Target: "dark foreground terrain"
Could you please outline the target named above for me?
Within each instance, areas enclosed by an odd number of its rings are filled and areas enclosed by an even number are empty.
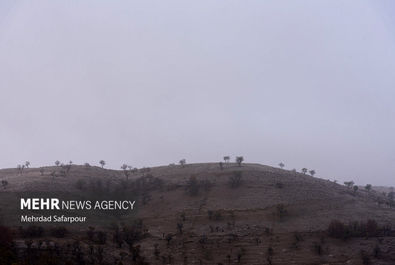
[[[395,208],[392,194],[367,189],[348,187],[300,173],[256,164],[241,164],[225,163],[222,168],[216,163],[136,169],[110,170],[89,166],[62,166],[20,170],[14,169],[0,170],[0,180],[2,184],[0,195],[0,264],[186,264],[276,264],[280,265],[297,264],[395,264]],[[115,199],[136,201],[134,211],[85,211],[81,213],[88,218],[86,223],[66,224],[20,223],[19,197],[33,196],[60,197],[65,199],[82,200],[91,199],[104,200]],[[31,216],[38,212],[29,212]]]

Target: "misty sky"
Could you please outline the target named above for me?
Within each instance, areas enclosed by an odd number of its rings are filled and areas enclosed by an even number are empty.
[[[123,162],[137,167],[169,164],[184,158],[189,162],[219,161],[224,155],[243,155],[248,162],[276,165],[282,161],[288,169],[305,167],[316,170],[319,177],[338,181],[353,180],[358,184],[395,185],[395,1],[331,1],[252,1],[201,1],[9,1],[0,1],[0,167],[13,167],[28,160],[35,166],[54,164],[55,160],[96,164],[103,158],[111,168],[119,168]]]

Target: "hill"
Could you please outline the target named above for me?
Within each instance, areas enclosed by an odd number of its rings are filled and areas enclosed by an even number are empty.
[[[103,261],[112,264],[114,259],[130,264],[333,264],[395,264],[395,234],[391,227],[395,227],[395,211],[387,197],[378,191],[354,190],[330,181],[295,172],[257,164],[224,164],[223,170],[216,162],[181,166],[165,166],[133,170],[112,170],[89,166],[53,167],[26,169],[22,172],[15,169],[0,170],[0,179],[9,182],[0,194],[1,198],[0,205],[3,222],[17,226],[18,209],[15,205],[21,195],[37,194],[77,199],[86,198],[108,199],[114,196],[119,199],[136,200],[136,208],[132,214],[86,212],[89,221],[83,224],[65,225],[72,236],[59,239],[46,235],[50,239],[61,244],[70,239],[78,239],[83,249],[102,246],[104,250]],[[330,235],[327,230],[333,220],[338,220],[350,233],[339,239],[336,234]],[[89,226],[94,226],[96,231],[103,231],[108,237],[105,243],[89,238]],[[377,226],[373,234],[367,233],[370,219]],[[133,231],[133,239],[128,241],[128,225]],[[23,240],[19,233],[17,240]],[[117,240],[120,233],[123,239]]]

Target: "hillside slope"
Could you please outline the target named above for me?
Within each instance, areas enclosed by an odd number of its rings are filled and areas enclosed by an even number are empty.
[[[386,205],[386,199],[380,192],[360,190],[355,192],[347,187],[329,181],[290,171],[257,164],[245,164],[240,167],[235,164],[225,164],[223,170],[215,163],[180,166],[166,166],[140,170],[136,172],[109,170],[96,167],[72,166],[66,174],[61,173],[62,169],[58,167],[46,167],[42,173],[39,169],[26,169],[22,174],[14,169],[0,170],[0,180],[7,180],[8,184],[0,195],[9,194],[16,196],[33,192],[68,193],[72,196],[78,194],[101,194],[114,192],[119,193],[124,190],[126,198],[136,199],[136,210],[133,216],[113,216],[111,223],[126,224],[138,219],[144,223],[145,235],[138,243],[141,247],[140,254],[148,264],[322,264],[361,264],[361,253],[372,253],[379,243],[381,250],[380,264],[395,264],[395,237],[387,235],[376,238],[353,238],[346,241],[330,238],[324,232],[332,220],[336,219],[346,224],[353,221],[365,222],[369,219],[375,220],[380,227],[395,227],[395,210]],[[121,250],[107,242],[106,249],[111,257],[118,256]],[[4,216],[4,212],[12,211],[3,199],[0,204],[4,220],[11,217]],[[88,224],[77,227],[79,231],[87,229]],[[102,223],[103,230],[108,228],[110,223]]]

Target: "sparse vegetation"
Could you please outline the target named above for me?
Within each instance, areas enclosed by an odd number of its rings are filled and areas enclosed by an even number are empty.
[[[59,227],[55,227],[50,230],[51,235],[57,238],[64,238],[68,232],[68,231],[65,227],[61,226]]]
[[[198,181],[195,176],[191,176],[188,181],[186,185],[186,190],[189,195],[194,196],[198,195],[199,194],[200,186]]]
[[[230,160],[230,156],[224,156],[223,159],[225,163],[229,163]]]
[[[239,167],[241,167],[241,165],[244,160],[243,156],[237,156],[235,160]]]
[[[8,181],[6,180],[2,180],[1,183],[3,187],[3,189],[7,189],[6,188],[8,185]]]
[[[301,170],[303,174],[306,174],[308,170],[307,168],[302,168],[302,170]]]
[[[19,232],[22,238],[29,238],[42,237],[44,234],[44,228],[40,226],[32,225],[25,228],[21,227],[19,227]]]
[[[86,190],[87,188],[87,184],[85,180],[84,179],[80,179],[75,183],[75,187],[80,190]]]
[[[376,221],[371,219],[366,222],[351,222],[347,225],[337,220],[332,220],[327,230],[329,236],[336,238],[343,239],[347,239],[353,237],[373,237],[378,235],[381,229],[380,230]]]
[[[314,176],[316,173],[316,171],[314,170],[310,170],[309,172],[311,176]]]
[[[278,164],[281,169],[283,169],[285,165],[283,165],[285,164],[281,162]]]
[[[104,160],[100,160],[99,163],[100,164],[103,169],[106,163]]]
[[[348,181],[344,182],[344,185],[348,187],[346,188],[352,188],[354,184],[354,181]]]
[[[232,175],[229,178],[229,186],[232,188],[237,188],[241,186],[242,182],[242,171],[234,171]]]
[[[179,162],[179,164],[182,166],[180,167],[185,167],[186,161],[186,159],[181,159]]]
[[[281,203],[276,205],[276,211],[275,213],[277,217],[281,220],[282,219],[287,215],[288,211],[286,210],[286,206],[283,204]]]
[[[207,212],[209,220],[212,220],[217,221],[222,220],[222,215],[220,211],[218,210],[208,210]]]

